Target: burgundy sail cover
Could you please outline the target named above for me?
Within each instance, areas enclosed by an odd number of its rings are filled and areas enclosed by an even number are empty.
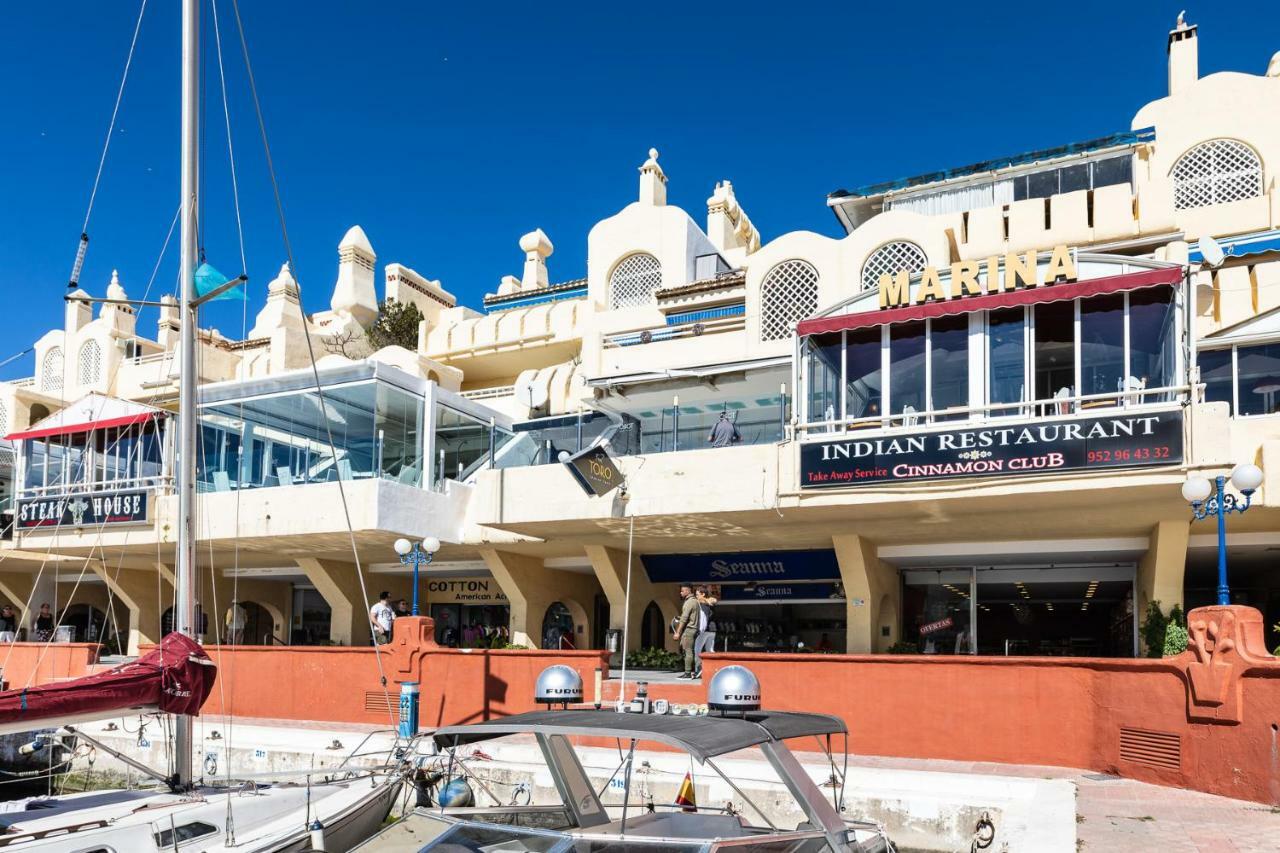
[[[71,680],[22,689],[0,692],[0,724],[56,722],[59,717],[76,717],[99,712],[104,713],[141,706],[153,706],[167,713],[197,715],[209,695],[216,677],[216,667],[197,642],[179,633],[171,633],[164,637],[158,647],[132,662],[125,663],[106,671]]]

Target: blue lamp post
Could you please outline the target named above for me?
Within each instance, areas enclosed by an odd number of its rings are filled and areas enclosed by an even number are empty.
[[[1231,475],[1231,482],[1244,498],[1243,502],[1234,495],[1226,492],[1226,476],[1217,476],[1213,482],[1198,474],[1189,475],[1182,487],[1182,495],[1192,506],[1194,519],[1202,520],[1213,514],[1217,517],[1218,540],[1218,582],[1217,593],[1219,605],[1230,605],[1226,563],[1226,516],[1232,512],[1243,513],[1249,509],[1252,495],[1262,482],[1263,473],[1258,466],[1251,464],[1237,465]]]
[[[394,545],[394,550],[399,554],[402,565],[413,565],[413,590],[411,615],[419,616],[419,570],[421,565],[431,563],[434,555],[441,547],[440,540],[432,536],[423,540],[420,545],[403,538],[397,539]]]

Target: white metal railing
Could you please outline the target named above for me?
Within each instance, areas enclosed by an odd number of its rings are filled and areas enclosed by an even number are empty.
[[[515,386],[513,385],[477,389],[461,392],[461,396],[470,400],[481,400],[509,396],[513,396],[515,392]]]
[[[168,361],[174,357],[175,353],[167,350],[159,352],[136,356],[130,361],[134,365],[143,365],[153,363],[161,363]]]
[[[606,335],[603,342],[604,349],[634,346],[657,342],[739,330],[745,328],[745,318],[741,315],[714,319],[694,323],[688,323],[675,326],[665,326]]]
[[[834,434],[868,430],[891,431],[946,429],[963,426],[967,423],[984,422],[1010,423],[1077,416],[1083,417],[1110,412],[1125,412],[1167,409],[1188,400],[1192,388],[1189,384],[1083,395],[1065,396],[1010,403],[996,403],[977,406],[966,406],[848,419],[830,419],[796,424],[797,433],[804,439],[827,438]]]
[[[53,495],[87,494],[144,489],[167,489],[173,484],[173,477],[169,475],[155,475],[114,480],[52,484],[41,486],[24,486],[18,490],[18,500]]]

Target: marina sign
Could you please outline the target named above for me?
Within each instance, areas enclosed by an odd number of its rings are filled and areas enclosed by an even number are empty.
[[[72,528],[147,522],[148,518],[149,492],[145,490],[48,496],[21,500],[17,502],[16,525],[18,529],[31,529],[47,527],[68,527]]]
[[[986,423],[982,426],[925,433],[807,443],[801,446],[800,481],[802,488],[828,488],[873,483],[934,480],[978,476],[1012,476],[1060,471],[1180,465],[1183,457],[1182,411],[1163,412],[1013,424]]]

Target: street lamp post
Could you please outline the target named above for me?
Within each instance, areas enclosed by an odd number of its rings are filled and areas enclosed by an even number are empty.
[[[419,544],[403,538],[397,539],[394,545],[394,550],[399,554],[402,565],[413,565],[413,587],[411,616],[419,616],[419,569],[422,564],[430,565],[434,555],[442,546],[438,538],[428,537]]]
[[[1202,475],[1190,474],[1182,487],[1182,495],[1192,506],[1194,519],[1202,520],[1213,514],[1217,517],[1218,544],[1218,579],[1217,596],[1219,605],[1230,605],[1230,599],[1227,578],[1226,543],[1226,516],[1232,512],[1243,513],[1250,508],[1252,495],[1262,482],[1263,473],[1258,466],[1246,463],[1235,467],[1231,475],[1231,482],[1243,497],[1243,501],[1226,491],[1226,477],[1219,475],[1212,483]]]

